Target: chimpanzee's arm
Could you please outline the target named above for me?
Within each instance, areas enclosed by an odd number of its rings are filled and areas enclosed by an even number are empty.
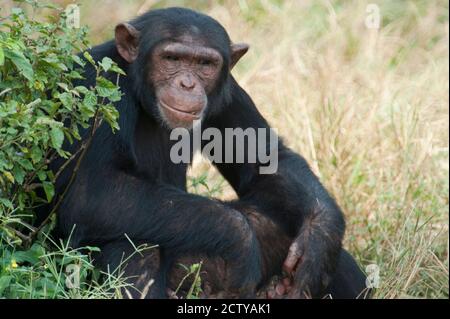
[[[278,169],[275,174],[263,175],[259,172],[260,164],[237,164],[215,163],[220,171],[236,191],[241,201],[257,206],[260,212],[269,216],[283,227],[289,236],[297,237],[291,247],[284,265],[286,270],[291,271],[296,270],[297,289],[292,293],[292,297],[318,296],[328,284],[337,264],[338,257],[340,253],[345,224],[342,213],[337,205],[310,169],[304,158],[290,150],[279,141],[278,146]],[[251,99],[241,87],[233,80],[232,103],[216,118],[211,118],[207,123],[209,127],[219,128],[224,133],[225,128],[266,128],[270,127],[257,110]],[[266,148],[271,149],[268,144]]]
[[[241,213],[220,202],[185,192],[169,185],[152,183],[134,176],[113,170],[99,169],[95,171],[80,171],[63,205],[60,209],[59,228],[68,236],[74,224],[77,224],[72,238],[74,246],[103,244],[125,238],[124,234],[134,241],[158,245],[172,261],[186,255],[205,255],[213,257],[221,257],[230,264],[231,270],[230,289],[242,288],[244,293],[252,291],[260,279],[260,262],[259,247],[254,233]],[[85,181],[95,173],[95,178],[90,180],[89,186]]]

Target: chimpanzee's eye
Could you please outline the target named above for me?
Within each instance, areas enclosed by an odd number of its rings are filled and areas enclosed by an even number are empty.
[[[171,55],[168,55],[164,56],[164,59],[168,61],[172,61],[174,62],[179,61],[179,58],[177,56]]]
[[[198,61],[199,65],[205,66],[209,66],[213,65],[213,62],[210,60],[206,59],[202,59]]]

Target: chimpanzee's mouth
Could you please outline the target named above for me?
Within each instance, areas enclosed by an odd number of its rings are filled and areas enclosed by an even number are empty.
[[[201,119],[200,118],[200,116],[201,110],[197,111],[193,111],[189,112],[175,108],[175,107],[170,106],[162,101],[159,101],[161,106],[167,110],[168,110],[181,119],[187,119],[191,118],[191,120]]]

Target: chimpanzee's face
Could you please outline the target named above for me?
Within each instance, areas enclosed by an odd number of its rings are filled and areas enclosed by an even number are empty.
[[[205,111],[208,104],[208,95],[213,91],[219,80],[223,66],[223,59],[220,53],[216,50],[206,46],[189,36],[185,36],[176,41],[163,42],[154,49],[150,57],[151,66],[149,69],[148,79],[154,88],[158,109],[163,120],[171,128],[181,127],[188,128],[192,127],[193,120],[201,119]]]
[[[219,46],[223,52],[228,52],[229,56],[224,56],[216,49],[212,48],[204,37],[189,33],[174,38],[170,31],[167,36],[167,40],[161,39],[156,46],[147,51],[139,49],[140,41],[145,42],[146,38],[140,40],[140,32],[129,23],[121,23],[116,27],[115,34],[116,47],[121,57],[130,64],[134,64],[138,60],[134,67],[140,68],[146,72],[144,79],[136,79],[134,80],[147,82],[143,89],[148,89],[152,97],[156,98],[157,114],[169,128],[191,128],[194,120],[200,119],[204,116],[208,103],[208,96],[215,96],[211,94],[222,89],[217,86],[222,84],[221,77],[232,69],[239,60],[248,50],[248,44],[230,44],[227,33],[221,37],[228,39]],[[153,103],[146,107],[154,107]],[[143,57],[146,61],[140,61]],[[152,108],[151,113],[156,111]]]

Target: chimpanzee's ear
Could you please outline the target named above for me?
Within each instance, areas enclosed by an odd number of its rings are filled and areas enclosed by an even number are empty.
[[[131,63],[137,58],[138,54],[139,31],[131,25],[127,23],[121,23],[116,26],[115,31],[115,36],[116,46],[119,53],[128,63]]]
[[[238,44],[231,44],[231,53],[230,70],[234,67],[241,58],[249,49],[249,45],[244,43],[240,43]]]

